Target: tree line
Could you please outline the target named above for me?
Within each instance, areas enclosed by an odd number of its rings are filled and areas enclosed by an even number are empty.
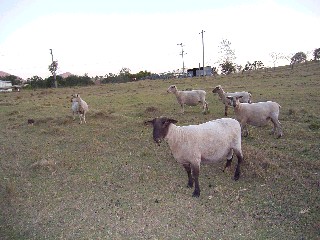
[[[145,70],[134,74],[132,74],[130,68],[122,68],[118,74],[109,73],[103,76],[97,76],[93,78],[89,77],[87,73],[82,76],[72,75],[65,78],[58,75],[56,77],[57,85],[60,87],[84,86],[93,85],[98,82],[101,84],[112,83],[122,83],[139,80],[150,79],[166,79],[176,77],[176,73],[175,71],[162,74],[156,74]],[[251,71],[253,70],[264,69],[265,67],[262,61],[247,62],[244,67],[235,63],[236,56],[235,51],[231,47],[231,42],[225,39],[220,43],[219,50],[220,57],[218,61],[221,74],[226,75],[233,73]],[[282,54],[274,52],[270,54],[274,65],[274,69],[278,60],[283,59],[290,60],[291,69],[295,64],[307,62],[307,54],[303,52],[298,52],[292,56],[285,56]],[[50,88],[55,87],[54,75],[44,79],[38,76],[34,76],[27,79],[26,84],[27,82],[29,88]],[[10,75],[2,78],[2,80],[11,81],[13,85],[20,85],[22,80],[14,75]],[[316,48],[312,53],[314,62],[320,60],[320,48]],[[213,66],[212,71],[213,75],[218,74],[218,68]],[[52,64],[48,66],[50,73],[54,72]]]
[[[219,55],[220,53],[220,59],[218,60],[219,66],[221,70],[221,74],[226,75],[237,72],[242,72],[260,69],[264,69],[265,67],[262,61],[255,61],[251,63],[248,61],[244,67],[235,63],[236,56],[235,51],[231,47],[231,42],[224,38],[220,44],[219,48],[220,48]],[[295,64],[307,62],[307,54],[303,52],[298,52],[290,56],[286,56],[280,53],[274,52],[270,54],[274,64],[274,69],[278,60],[283,59],[290,60],[290,65],[293,70]],[[312,53],[313,57],[312,61],[318,61],[320,58],[320,48],[316,48]]]

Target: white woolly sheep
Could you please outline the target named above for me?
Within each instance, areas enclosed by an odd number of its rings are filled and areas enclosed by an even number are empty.
[[[209,111],[208,110],[208,104],[205,99],[206,93],[204,90],[200,90],[182,91],[178,91],[177,87],[175,85],[171,85],[167,90],[168,93],[172,93],[175,94],[176,97],[178,102],[181,106],[182,110],[182,114],[184,111],[184,105],[193,106],[195,106],[199,104],[200,103],[202,104],[203,112]]]
[[[156,143],[160,144],[161,140],[164,139],[167,141],[173,155],[177,162],[183,165],[188,175],[188,187],[192,188],[195,182],[195,188],[193,193],[193,197],[200,197],[199,179],[200,163],[213,163],[227,158],[227,161],[224,170],[231,166],[233,151],[236,155],[238,160],[234,176],[234,180],[238,180],[240,176],[240,165],[243,159],[241,147],[241,128],[239,122],[234,119],[228,118],[219,119],[198,125],[180,126],[175,126],[176,120],[164,117],[160,117],[144,123],[153,125],[153,138]]]
[[[225,116],[227,116],[228,108],[228,107],[230,104],[231,106],[230,101],[227,97],[228,96],[242,96],[240,102],[245,103],[251,103],[251,94],[248,92],[243,91],[241,92],[232,92],[234,93],[224,92],[224,91],[221,86],[222,85],[219,85],[215,87],[212,92],[214,93],[218,93],[219,97],[223,104],[225,104]]]
[[[82,99],[81,98],[79,94],[73,94],[71,99],[72,105],[71,107],[73,116],[73,120],[75,120],[75,114],[78,114],[80,119],[80,124],[82,124],[82,120],[85,124],[86,122],[85,116],[89,109],[87,103]]]
[[[234,112],[237,120],[240,122],[241,128],[243,132],[243,136],[248,136],[247,124],[254,126],[264,126],[268,124],[269,120],[273,123],[273,127],[272,132],[273,134],[277,133],[277,137],[280,138],[283,134],[281,125],[278,119],[279,115],[280,107],[281,107],[278,103],[270,101],[264,102],[250,103],[252,104],[244,103],[240,103],[241,96],[239,97],[233,97],[229,96],[226,98],[230,99],[231,103],[234,108]]]

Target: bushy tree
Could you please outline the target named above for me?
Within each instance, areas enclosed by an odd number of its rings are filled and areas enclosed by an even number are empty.
[[[30,78],[27,79],[27,81],[33,89],[34,88],[46,88],[47,86],[47,84],[45,80],[44,80],[40,77],[36,75],[37,76],[34,76]]]
[[[236,71],[236,65],[234,62],[235,58],[236,60],[235,52],[232,48],[231,50],[231,42],[226,39],[223,39],[220,43],[219,49],[220,47],[219,55],[220,53],[219,65],[221,68],[221,73],[224,74],[229,74]]]
[[[315,61],[320,59],[320,48],[318,48],[313,51],[313,56]]]
[[[221,70],[221,74],[226,75],[236,72],[236,65],[230,61],[226,60],[226,61],[220,64]]]
[[[307,57],[305,53],[303,52],[298,52],[291,58],[291,62],[290,64],[293,69],[294,64],[299,63],[305,62]]]

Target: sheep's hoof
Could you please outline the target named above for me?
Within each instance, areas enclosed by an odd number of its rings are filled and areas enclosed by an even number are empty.
[[[192,195],[192,197],[197,197],[197,199],[200,195],[200,192],[196,191],[194,191]]]
[[[236,181],[239,180],[240,176],[240,173],[236,173],[234,176],[234,180]]]
[[[190,182],[187,184],[187,188],[192,188],[193,187],[193,183],[191,182],[190,184]]]

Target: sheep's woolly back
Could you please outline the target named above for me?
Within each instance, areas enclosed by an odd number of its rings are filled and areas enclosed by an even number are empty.
[[[213,91],[213,93],[218,93],[219,97],[224,104],[229,104],[230,106],[230,100],[226,98],[229,96],[232,97],[242,97],[240,100],[240,102],[245,103],[251,103],[251,95],[250,93],[245,91],[239,92],[224,92],[223,87],[222,89],[221,85],[217,85]]]
[[[74,116],[74,114],[79,114],[80,119],[80,123],[82,123],[82,119],[86,124],[85,115],[89,110],[88,104],[82,99],[81,98],[79,94],[75,94],[73,95],[71,100],[72,104],[71,108]]]
[[[194,106],[199,104],[199,102],[203,102],[205,99],[206,92],[203,90],[194,90],[190,91],[179,91],[175,92],[176,97],[179,103],[181,104],[185,103],[184,104],[191,106]]]
[[[244,103],[240,103],[237,99],[236,105],[235,109],[234,107],[236,117],[238,121],[247,123],[254,126],[263,126],[267,124],[269,119],[271,118],[278,119],[279,114],[280,106],[278,103],[270,101],[266,102],[250,103],[252,104]]]
[[[215,162],[227,157],[230,153],[231,149],[235,149],[241,152],[241,131],[240,124],[236,120],[229,118],[224,118],[197,125],[181,126],[181,127],[171,123],[169,127],[168,132],[165,138],[167,140],[174,157],[178,162],[183,163],[186,161],[195,161],[200,163],[200,161],[209,162]]]
[[[77,95],[76,100],[78,102],[79,106],[79,112],[84,113],[88,112],[89,111],[88,104],[79,96],[81,95]]]
[[[176,97],[178,102],[181,105],[182,109],[183,112],[184,108],[184,104],[188,105],[189,106],[195,106],[201,103],[204,111],[207,110],[208,110],[208,105],[205,99],[206,95],[206,92],[203,90],[180,91],[178,91],[176,86],[175,85],[171,85],[167,90],[167,92],[175,94]]]

